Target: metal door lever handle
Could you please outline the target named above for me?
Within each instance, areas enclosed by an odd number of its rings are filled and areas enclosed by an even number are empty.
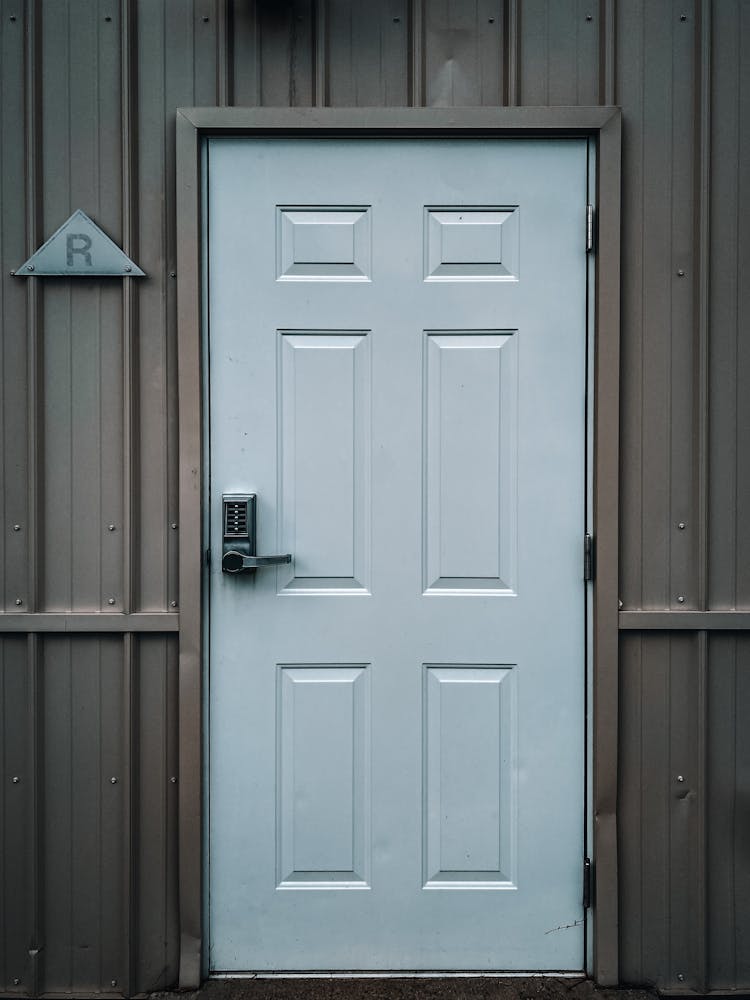
[[[263,556],[246,555],[236,550],[229,550],[222,555],[222,571],[230,573],[235,573],[247,570],[251,571],[263,567],[291,563],[292,557],[291,553],[277,555]]]

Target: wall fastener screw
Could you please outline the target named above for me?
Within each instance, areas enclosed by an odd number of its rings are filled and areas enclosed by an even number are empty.
[[[114,785],[115,784],[118,782],[118,778],[116,776],[112,776],[110,779],[110,783]]]
[[[177,603],[176,601],[172,601],[171,600],[170,605],[172,608],[176,608],[177,607]]]
[[[677,274],[677,276],[682,277],[686,276],[685,275],[685,273],[684,269],[678,269]]]
[[[686,523],[682,521],[678,523],[678,526],[679,530],[684,530],[686,527]]]
[[[27,270],[29,271],[33,271],[34,269],[34,265],[29,264],[28,266],[27,264]]]
[[[683,22],[687,21],[687,16],[686,14],[682,14],[679,19]],[[684,978],[682,977],[677,977],[680,978]]]
[[[685,598],[683,595],[679,595],[677,598],[678,603],[682,604],[685,603]]]
[[[684,982],[685,978],[684,974],[680,973],[678,973],[677,977],[678,981],[683,982]]]
[[[132,271],[132,267],[130,265],[126,265],[123,269],[127,272],[131,272]]]
[[[116,987],[117,985],[117,981],[118,980],[115,979],[111,980],[111,985],[112,987]]]
[[[488,19],[488,23],[493,24],[494,24],[495,20],[495,18],[491,17]]]
[[[172,776],[169,780],[170,780],[170,783],[175,784],[177,783],[177,779],[176,776]]]
[[[116,527],[114,523],[110,523],[108,526],[108,530],[113,533],[116,529]]]
[[[115,603],[115,599],[112,597],[111,596],[108,600],[108,604],[110,605],[114,605]]]
[[[204,15],[201,20],[205,23],[206,23],[209,21],[209,17]]]
[[[110,16],[105,16],[105,20],[106,22],[110,22],[112,21],[112,17]]]
[[[10,15],[10,20],[11,22],[15,22],[16,20],[16,15]]]
[[[12,778],[12,782],[13,784],[17,784],[20,783],[20,777],[18,776],[13,776]]]
[[[176,278],[176,273],[175,271],[171,271],[170,273],[170,277],[172,278]]]
[[[173,530],[177,530],[178,526],[177,523],[171,523],[171,529]]]
[[[394,17],[393,19],[393,23],[400,23],[400,17]]]
[[[16,606],[20,606],[23,604],[23,600],[20,598],[16,598],[15,603]]]
[[[586,21],[590,22],[593,18],[591,14],[587,14],[586,17]]]
[[[680,783],[684,783],[685,779],[683,775],[678,775],[676,780]]]
[[[21,982],[19,978],[14,978],[13,981],[14,985],[20,985],[20,981]]]
[[[21,529],[21,525],[19,524],[15,524],[13,525],[13,529],[15,532],[19,532]]]

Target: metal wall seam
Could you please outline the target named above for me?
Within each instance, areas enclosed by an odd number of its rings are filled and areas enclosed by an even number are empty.
[[[520,0],[506,0],[505,49],[506,85],[505,104],[510,107],[519,106],[521,53],[520,44]]]

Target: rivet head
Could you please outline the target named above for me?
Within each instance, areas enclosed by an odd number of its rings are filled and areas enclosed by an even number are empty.
[[[677,598],[678,603],[682,604],[685,603],[685,598],[683,595],[679,595]]]
[[[683,775],[679,774],[676,779],[678,783],[684,783],[685,779]]]
[[[172,524],[171,522],[171,529],[173,530],[177,530],[178,526],[178,524],[173,522]]]
[[[29,271],[33,271],[34,269],[34,265],[29,264],[28,266],[27,264],[27,270]]]
[[[116,526],[113,522],[108,525],[108,530],[113,533],[116,529]]]
[[[685,275],[685,273],[684,269],[678,269],[677,272],[677,276],[682,277],[686,276]]]
[[[177,607],[177,603],[176,601],[172,601],[171,600],[170,605],[172,608],[176,608]]]
[[[170,278],[176,278],[176,273],[175,271],[171,271],[170,274]]]
[[[110,779],[110,783],[114,785],[115,784],[118,782],[118,778],[116,776],[112,776]]]
[[[686,526],[685,522],[682,521],[678,523],[678,529],[681,530],[685,530]]]
[[[15,784],[19,784],[20,782],[20,777],[18,776],[13,776],[12,779],[12,783]]]
[[[19,524],[14,524],[13,527],[13,531],[18,532],[21,530],[21,525]]]
[[[129,265],[125,265],[124,269],[126,272],[130,272],[132,271],[132,267]]]
[[[20,598],[16,598],[15,600],[15,604],[16,606],[20,606],[23,604],[23,600]]]
[[[176,776],[172,776],[169,780],[170,780],[170,783],[175,784],[177,783],[177,779]]]
[[[108,600],[108,604],[111,606],[115,604],[115,598],[111,597]]]
[[[686,979],[685,978],[684,974],[680,973],[678,973],[677,977],[678,981],[682,982]]]

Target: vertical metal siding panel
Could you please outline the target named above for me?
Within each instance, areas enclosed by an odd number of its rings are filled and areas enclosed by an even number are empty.
[[[46,610],[65,610],[72,606],[71,570],[73,562],[72,537],[73,502],[72,489],[72,422],[71,295],[70,282],[48,280],[42,283],[43,361],[43,425],[44,453],[38,502],[43,519],[43,535],[46,539],[40,586],[41,609]],[[47,1],[41,7],[42,55],[45,81],[54,81],[54,86],[43,87],[42,158],[42,229],[46,239],[70,214],[71,164],[70,138],[71,134],[69,50],[69,19],[66,5]]]
[[[503,60],[504,46],[503,37],[505,17],[503,0],[427,0],[424,4],[424,35],[425,103],[432,106],[458,106],[500,105],[503,101],[504,64]]]
[[[695,11],[692,2],[678,8],[661,0],[657,3],[619,5],[617,99],[625,111],[623,253],[627,263],[623,279],[622,597],[626,607],[686,607],[696,603],[697,502],[696,453],[697,420],[694,413],[695,268],[694,263],[695,206],[693,165],[695,160]],[[681,520],[687,527],[681,532],[677,526]]]
[[[44,642],[45,732],[44,799],[45,988],[49,991],[95,992],[119,977],[120,956],[113,954],[113,940],[120,942],[122,821],[122,662],[119,639],[83,636],[74,638],[50,637]]]
[[[641,830],[643,821],[642,794],[644,767],[641,714],[643,702],[643,639],[640,633],[626,633],[621,636],[619,670],[620,687],[619,698],[619,792],[618,796],[620,941],[620,975],[623,982],[641,983],[644,979],[641,925],[644,909],[641,858],[642,847]],[[646,770],[650,767],[650,761],[645,761]]]
[[[642,257],[644,237],[644,139],[641,121],[644,104],[644,72],[643,3],[616,4],[616,100],[623,108],[622,228],[621,326],[620,531],[620,560],[621,598],[626,608],[640,607],[642,599],[641,564],[643,505],[643,457],[641,445],[643,433],[643,379],[644,351],[642,321],[643,271],[639,263]]]
[[[229,21],[232,38],[232,88],[233,104],[240,106],[256,106],[260,104],[261,80],[260,29],[258,3],[245,0],[230,0],[229,13]]]
[[[710,645],[710,660],[708,778],[710,815],[708,919],[709,941],[709,985],[716,990],[747,989],[750,984],[750,857],[747,846],[750,828],[750,730],[746,722],[750,714],[750,640],[747,635],[714,635]]]
[[[711,875],[708,886],[708,926],[709,982],[713,988],[731,990],[737,985],[736,894],[735,832],[738,828],[737,795],[737,761],[736,757],[738,733],[743,724],[738,708],[750,713],[750,704],[739,706],[737,701],[738,681],[738,641],[736,635],[719,635],[713,637],[710,644],[710,661],[708,774],[710,829],[708,856],[708,865]]]
[[[521,56],[520,69],[520,104],[545,106],[564,105],[594,105],[598,103],[600,90],[599,63],[600,0],[522,0],[520,7]]]
[[[633,877],[640,880],[642,910],[635,914],[623,914],[625,927],[636,926],[640,931],[641,976],[648,981],[664,982],[664,961],[668,954],[669,876],[669,715],[670,682],[669,669],[669,636],[655,635],[642,638],[642,680],[640,709],[642,769],[637,779],[641,787],[641,825],[637,832],[639,839],[639,869],[635,872],[622,872],[621,881]],[[625,983],[634,981],[629,968],[629,949],[623,941],[621,956],[621,974]]]
[[[178,969],[179,933],[177,925],[177,892],[176,871],[177,849],[177,785],[170,780],[176,777],[177,665],[176,644],[171,637],[144,636],[139,639],[137,652],[139,732],[137,770],[139,777],[137,817],[137,936],[138,974],[135,986],[140,991],[165,989],[174,983]]]
[[[18,139],[24,132],[24,12],[19,4],[15,21],[5,16],[0,23],[0,87],[3,97],[0,107],[0,317],[3,333],[0,355],[0,383],[2,399],[0,406],[0,444],[2,448],[2,484],[0,488],[0,563],[0,608],[17,612],[16,599],[23,600],[22,608],[28,608],[28,460],[26,283],[9,275],[26,257],[26,225],[23,189],[19,189],[19,179],[25,177],[24,143]]]
[[[33,903],[30,874],[31,858],[35,842],[32,805],[35,775],[29,752],[30,698],[26,657],[26,642],[24,637],[2,637],[0,644],[0,805],[0,992],[27,992],[32,989],[29,962],[29,943],[33,938]],[[15,979],[21,980],[17,986],[13,985]]]
[[[702,823],[705,793],[702,758],[706,720],[701,678],[700,638],[694,634],[647,633],[623,637],[621,644],[620,841],[620,972],[623,983],[655,983],[657,987],[701,991],[704,955],[704,869]]]
[[[671,288],[670,454],[668,471],[670,487],[669,554],[670,606],[700,608],[702,599],[698,577],[697,547],[703,535],[699,520],[699,469],[700,423],[697,407],[699,386],[697,370],[700,359],[697,340],[698,320],[696,310],[699,282],[697,247],[699,208],[696,199],[696,166],[699,161],[699,124],[696,120],[696,110],[699,106],[699,69],[696,65],[696,54],[699,50],[700,18],[698,6],[693,0],[684,0],[677,9],[673,7],[671,134],[672,149],[670,282]],[[679,530],[680,522],[687,526]]]
[[[314,54],[316,19],[316,5],[314,0],[296,0],[288,4],[270,4],[256,0],[260,31],[261,64],[260,69],[260,104],[264,106],[311,106],[314,102]]]
[[[137,7],[138,61],[137,130],[138,212],[137,225],[140,236],[141,256],[140,264],[149,277],[141,285],[138,296],[138,356],[134,373],[138,413],[134,445],[137,457],[133,487],[134,569],[137,575],[134,610],[163,610],[167,607],[168,547],[169,539],[167,530],[169,461],[168,412],[173,405],[167,390],[169,319],[167,308],[168,259],[166,202],[168,181],[165,48],[170,43],[176,45],[183,41],[174,18],[166,25],[167,5],[141,0]],[[174,32],[178,37],[170,41],[167,32]],[[183,15],[192,19],[192,7]]]
[[[744,0],[731,0],[713,5],[711,209],[710,284],[710,439],[711,471],[709,493],[709,599],[711,608],[750,608],[750,531],[748,527],[750,482],[750,400],[744,388],[750,378],[750,352],[745,334],[750,313],[750,296],[744,276],[750,266],[750,188],[748,165],[750,161],[750,4]]]
[[[328,0],[328,59],[329,103],[333,106],[403,106],[408,104],[409,65],[408,50],[409,28],[407,0],[388,0],[381,4],[373,4],[367,0]]]

